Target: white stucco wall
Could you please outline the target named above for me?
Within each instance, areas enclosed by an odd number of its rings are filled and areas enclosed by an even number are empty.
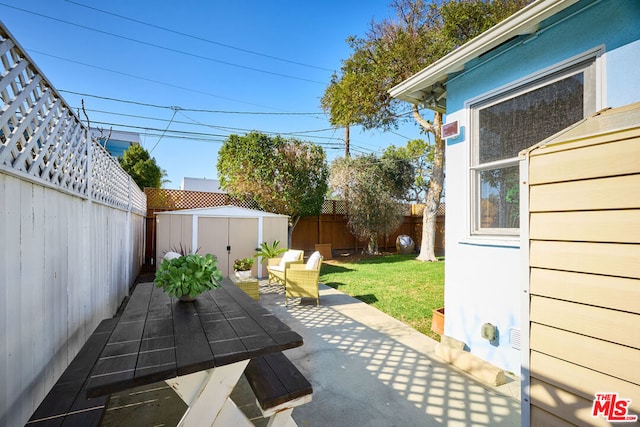
[[[491,54],[466,67],[468,71],[456,77],[450,76],[447,91],[447,122],[458,120],[461,127],[461,136],[447,141],[446,157],[447,167],[446,203],[447,201],[445,288],[445,334],[465,342],[472,353],[503,369],[516,373],[520,373],[520,351],[512,347],[509,330],[521,328],[521,274],[522,264],[518,238],[483,238],[470,235],[470,184],[469,161],[470,150],[468,102],[579,55],[598,50],[600,55],[597,61],[597,76],[599,88],[597,108],[616,107],[640,101],[640,2],[615,2],[604,0],[600,2],[581,2],[567,12],[565,20],[553,28],[543,31],[535,38],[487,61]],[[499,333],[499,341],[496,346],[481,337],[481,325],[487,322],[497,325]],[[589,6],[583,12],[574,13],[585,5]]]
[[[180,190],[196,191],[207,192],[218,192],[225,193],[220,188],[220,184],[218,180],[212,179],[201,178],[183,177]]]

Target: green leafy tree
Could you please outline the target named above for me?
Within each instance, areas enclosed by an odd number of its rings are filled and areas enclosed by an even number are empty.
[[[330,122],[335,126],[359,125],[367,129],[377,128],[388,129],[396,128],[400,122],[407,119],[405,104],[391,98],[388,92],[391,88],[423,69],[459,46],[528,4],[532,0],[430,0],[393,0],[391,6],[396,14],[396,18],[371,23],[365,37],[351,37],[346,40],[353,52],[349,58],[343,61],[340,74],[334,75],[321,101],[322,108],[330,114]],[[436,214],[441,198],[444,181],[444,162],[445,142],[441,135],[442,116],[444,109],[437,98],[444,93],[444,88],[434,88],[435,95],[429,107],[435,111],[432,117],[424,117],[418,105],[412,105],[412,117],[421,128],[421,132],[434,135],[431,147],[433,157],[423,219],[423,234],[419,260],[435,261],[435,236]]]
[[[146,187],[157,188],[161,188],[161,185],[165,182],[166,172],[157,165],[155,158],[152,158],[146,149],[139,145],[131,145],[124,153],[124,155],[118,159],[121,167],[131,176],[138,186],[142,189]]]
[[[389,157],[393,159],[406,159],[413,167],[414,173],[414,177],[409,187],[408,192],[406,197],[408,201],[416,202],[420,203],[424,200],[429,189],[429,182],[432,168],[433,156],[432,145],[421,139],[415,139],[407,142],[407,145],[403,147],[398,147],[391,145],[384,150],[383,157]]]
[[[291,248],[291,238],[294,228],[301,217],[320,214],[328,186],[327,181],[329,171],[324,151],[320,146],[295,139],[285,139],[279,136],[273,137],[257,132],[252,132],[244,136],[234,135],[229,136],[218,153],[217,169],[221,186],[232,196],[247,200],[253,200],[265,211],[289,215],[288,240]]]
[[[373,155],[339,158],[332,163],[330,181],[332,188],[340,195],[349,195],[347,215],[349,228],[356,236],[367,241],[366,253],[373,254],[378,254],[378,238],[389,234],[396,230],[403,222],[404,212],[406,208],[403,199],[413,179],[413,173],[412,166],[408,160],[389,157],[379,158]]]

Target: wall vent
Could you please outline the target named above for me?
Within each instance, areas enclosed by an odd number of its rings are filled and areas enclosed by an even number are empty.
[[[513,349],[520,350],[521,348],[521,334],[520,329],[512,328],[510,330],[510,340],[511,346]]]

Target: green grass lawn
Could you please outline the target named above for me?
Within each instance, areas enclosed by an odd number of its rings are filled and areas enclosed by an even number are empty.
[[[361,300],[373,306],[430,337],[439,341],[439,336],[430,330],[431,325],[432,309],[444,306],[444,261],[430,263],[415,261],[416,254],[391,254],[382,256],[368,257],[351,261],[332,260],[324,263],[321,270],[320,281],[325,284]]]

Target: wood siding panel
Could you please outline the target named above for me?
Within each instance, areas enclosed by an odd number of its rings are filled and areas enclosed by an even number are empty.
[[[530,305],[530,321],[600,339],[640,349],[640,315],[565,301],[532,295]]]
[[[635,384],[594,371],[539,352],[533,351],[531,355],[530,364],[532,375],[540,380],[578,395],[587,400],[593,399],[597,392],[614,391],[625,398],[632,400],[630,408],[633,413],[640,413],[640,385]]]
[[[570,423],[543,410],[542,409],[532,405],[530,413],[531,414],[530,423],[530,427],[575,427],[575,424]]]
[[[640,287],[637,280],[633,279],[608,276],[532,268],[530,272],[531,276],[530,295],[538,295],[602,307],[640,314]]]
[[[640,207],[640,174],[622,176],[549,184],[530,187],[530,212],[585,210],[620,209],[635,209]]]
[[[592,403],[593,399],[585,399],[532,377],[530,390],[531,398],[531,404],[541,409],[567,421],[574,425],[605,426],[612,425],[602,417],[592,418]]]
[[[573,425],[611,425],[602,417],[592,418],[593,399],[598,392],[614,392],[631,401],[631,413],[640,414],[640,370],[636,369],[640,356],[640,232],[640,130],[637,119],[640,115],[640,103],[600,113],[545,145],[531,151],[528,164],[529,242],[529,327],[530,425],[563,425],[564,420]]]
[[[640,243],[640,209],[632,210],[594,211],[531,213],[530,218],[530,239],[535,240],[556,240],[598,242]]]
[[[619,378],[623,378],[635,384],[640,384],[640,369],[631,369],[636,366],[640,358],[640,350],[550,327],[535,323],[531,323],[530,338],[530,347],[532,351],[538,351],[600,372],[609,375]],[[531,375],[545,376],[544,374],[532,371]]]
[[[530,241],[530,266],[550,269],[610,275],[622,277],[640,278],[640,245],[604,243],[587,243],[540,241]]]
[[[530,185],[545,183],[566,181],[604,177],[629,174],[640,173],[640,138],[636,138],[595,145],[583,146],[577,149],[569,149],[565,146],[561,146],[565,150],[545,155],[542,150],[531,156],[529,181]]]

